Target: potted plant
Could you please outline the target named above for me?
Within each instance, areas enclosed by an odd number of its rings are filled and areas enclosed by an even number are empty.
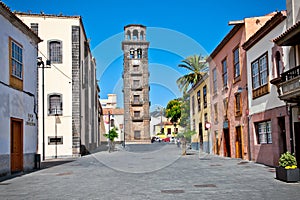
[[[108,134],[104,134],[104,136],[108,138],[108,142],[109,146],[108,150],[109,154],[111,151],[114,151],[114,145],[115,147],[114,142],[115,138],[116,138],[118,137],[117,128],[114,128],[110,130]]]
[[[288,182],[295,182],[299,181],[299,170],[297,167],[297,162],[295,156],[289,152],[287,152],[282,154],[279,160],[279,167],[276,168],[276,178],[283,181]]]

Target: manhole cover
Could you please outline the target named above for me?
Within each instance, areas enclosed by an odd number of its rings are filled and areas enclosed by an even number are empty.
[[[209,166],[223,166],[220,164],[212,164]]]
[[[216,185],[214,184],[197,184],[199,185],[194,185],[194,187],[203,188],[212,187],[216,187]]]
[[[199,160],[212,160],[209,158],[199,158]]]
[[[0,183],[0,185],[9,185],[11,183]]]
[[[161,190],[161,193],[173,194],[184,193],[184,190]]]

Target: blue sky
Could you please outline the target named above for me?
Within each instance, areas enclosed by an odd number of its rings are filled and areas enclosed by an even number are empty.
[[[190,55],[199,54],[206,55],[210,54],[232,27],[228,26],[228,21],[235,20],[239,20],[249,17],[264,15],[277,10],[285,10],[285,0],[213,0],[209,1],[199,0],[153,0],[149,1],[135,0],[84,0],[3,0],[4,3],[9,6],[11,10],[26,12],[39,13],[42,11],[47,14],[82,15],[83,21],[87,35],[91,40],[91,49],[97,61],[97,76],[101,90],[100,94],[101,98],[107,98],[107,94],[112,93],[118,93],[119,107],[122,107],[122,55],[121,44],[123,37],[123,26],[130,24],[142,24],[147,26],[147,39],[150,43],[149,56],[150,82],[151,89],[150,92],[151,107],[152,109],[158,105],[165,107],[168,101],[181,96],[175,82],[177,78],[187,72],[177,67],[181,60]]]

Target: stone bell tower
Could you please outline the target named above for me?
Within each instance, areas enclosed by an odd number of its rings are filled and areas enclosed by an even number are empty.
[[[124,57],[123,64],[123,79],[124,113],[124,128],[125,138],[126,142],[141,143],[150,143],[150,116],[149,109],[150,105],[149,98],[149,92],[150,88],[149,83],[148,55],[149,42],[146,41],[146,27],[142,25],[132,24],[124,27],[124,33],[125,37],[122,43],[122,48]]]

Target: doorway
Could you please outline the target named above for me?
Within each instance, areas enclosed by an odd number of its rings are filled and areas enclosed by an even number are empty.
[[[236,152],[236,158],[243,158],[242,149],[242,137],[241,130],[241,126],[237,126],[239,127],[236,127],[236,140],[235,144]]]
[[[20,119],[11,118],[11,162],[11,172],[15,172],[22,171],[23,169],[23,121],[24,120]]]
[[[280,155],[286,152],[287,151],[286,136],[285,119],[284,117],[279,117],[278,120],[278,126],[279,130],[278,128],[279,139],[278,144],[279,142],[279,155]]]
[[[223,144],[224,148],[224,156],[227,157],[231,157],[230,141],[230,138],[229,129],[223,129],[224,137],[224,146]]]
[[[295,153],[296,159],[299,163],[300,159],[300,122],[295,122],[294,125],[294,130],[295,144],[294,142],[295,146]]]
[[[202,123],[199,123],[199,147],[203,152],[203,136]]]

